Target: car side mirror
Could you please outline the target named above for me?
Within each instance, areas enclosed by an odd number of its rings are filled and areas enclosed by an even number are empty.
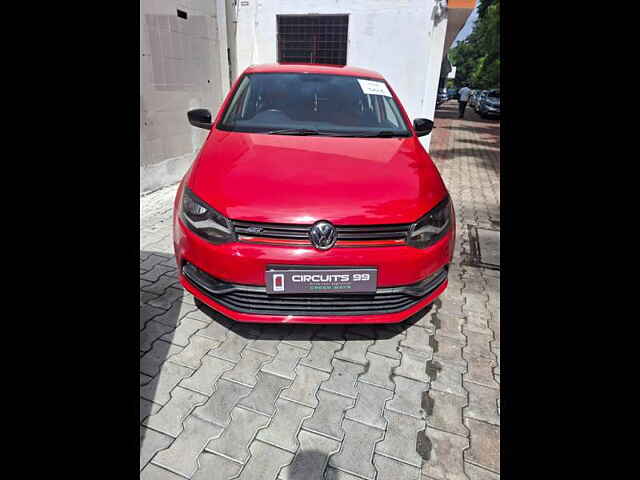
[[[206,109],[194,109],[187,112],[188,120],[190,124],[196,127],[210,130],[212,127],[212,119],[211,112]]]
[[[423,136],[427,135],[431,132],[434,127],[433,121],[428,119],[422,118],[414,119],[414,128],[416,132],[416,136]]]

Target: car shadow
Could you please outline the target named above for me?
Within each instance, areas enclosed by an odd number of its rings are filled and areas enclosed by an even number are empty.
[[[142,427],[144,420],[159,410],[162,405],[156,402],[156,396],[160,370],[171,352],[173,336],[181,315],[185,309],[176,306],[187,305],[183,303],[184,292],[181,287],[176,288],[175,263],[173,255],[159,252],[140,251],[140,363],[139,367],[140,381],[140,426]],[[145,440],[146,429],[140,428],[140,450]],[[190,306],[195,311],[196,306]],[[141,457],[141,469],[143,460]]]

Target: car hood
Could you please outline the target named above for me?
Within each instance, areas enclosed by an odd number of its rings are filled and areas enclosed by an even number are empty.
[[[415,137],[395,138],[356,138],[257,134],[238,132],[229,132],[213,129],[192,168],[187,181],[193,193],[230,219],[274,223],[310,224],[323,219],[339,225],[357,225],[413,222],[437,204],[447,193],[437,169]]]

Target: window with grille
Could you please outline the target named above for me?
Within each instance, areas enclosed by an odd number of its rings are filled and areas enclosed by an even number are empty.
[[[308,63],[346,65],[347,53],[348,15],[277,15],[278,46],[278,62]]]

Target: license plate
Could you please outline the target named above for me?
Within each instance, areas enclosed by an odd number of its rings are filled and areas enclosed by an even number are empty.
[[[373,268],[360,269],[298,270],[271,269],[265,272],[266,290],[268,294],[323,293],[372,293],[376,291],[377,285],[377,269]]]

